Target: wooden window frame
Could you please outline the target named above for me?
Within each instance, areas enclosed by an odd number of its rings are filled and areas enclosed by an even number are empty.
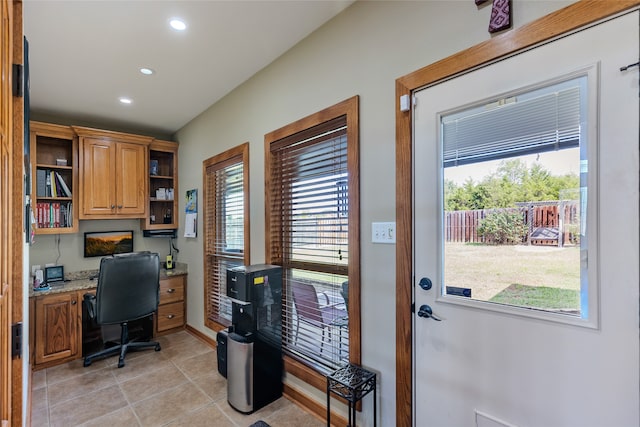
[[[271,193],[271,170],[272,166],[271,145],[293,135],[303,135],[310,129],[346,115],[347,133],[347,159],[349,198],[348,219],[349,223],[348,234],[349,260],[348,258],[349,298],[348,310],[349,314],[349,359],[351,363],[361,364],[360,281],[360,216],[359,173],[359,96],[354,96],[339,103],[280,128],[265,135],[265,261],[270,264],[278,264],[277,255],[272,252],[271,229],[276,223],[276,219],[271,217],[270,205],[274,197]],[[285,371],[321,390],[326,390],[326,376],[301,359],[285,354],[284,359]],[[285,288],[282,295],[286,295]]]
[[[215,315],[210,316],[210,294],[216,290],[210,288],[213,283],[208,282],[208,271],[214,267],[211,263],[214,257],[225,254],[209,254],[208,246],[214,246],[215,238],[215,225],[217,220],[213,212],[209,212],[207,207],[215,204],[215,189],[209,189],[207,183],[207,169],[212,168],[217,171],[227,167],[233,164],[242,163],[243,167],[243,176],[244,246],[242,256],[243,265],[250,265],[250,240],[249,195],[249,143],[247,142],[203,161],[202,175],[203,179],[203,204],[202,211],[204,230],[203,255],[204,273],[204,322],[205,326],[215,331],[222,330],[230,325],[230,321]]]

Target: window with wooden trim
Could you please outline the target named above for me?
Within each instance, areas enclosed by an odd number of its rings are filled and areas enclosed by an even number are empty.
[[[204,211],[204,276],[205,325],[217,331],[231,324],[231,303],[226,293],[226,269],[241,265],[249,265],[249,211],[248,166],[249,144],[246,143],[203,161]]]
[[[267,263],[283,266],[283,348],[286,354],[323,375],[348,362],[360,363],[359,188],[359,172],[358,97],[353,97],[334,106],[288,125],[265,136],[266,152],[266,200],[267,208],[266,239]]]

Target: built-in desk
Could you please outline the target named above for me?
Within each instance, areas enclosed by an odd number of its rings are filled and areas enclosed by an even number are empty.
[[[88,271],[72,272],[65,275],[65,282],[46,290],[30,291],[30,344],[34,369],[44,368],[82,357],[83,317],[82,302],[84,294],[94,292],[97,287],[97,279],[89,279],[98,275],[97,269]],[[162,269],[160,273],[160,304],[154,319],[154,335],[166,334],[184,328],[186,321],[187,264],[176,262],[176,268],[171,270]]]

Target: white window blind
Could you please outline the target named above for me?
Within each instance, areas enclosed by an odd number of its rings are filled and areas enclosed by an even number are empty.
[[[231,303],[226,294],[226,270],[244,264],[245,248],[245,187],[244,167],[242,155],[234,157],[214,163],[206,167],[205,171],[206,215],[205,233],[206,245],[206,273],[205,282],[207,320],[227,326],[231,324]]]
[[[538,152],[579,146],[582,113],[580,99],[586,89],[586,77],[580,77],[525,94],[507,97],[491,104],[444,116],[441,121],[444,167],[454,166]]]
[[[349,334],[347,308],[343,288],[348,286],[348,210],[349,190],[348,186],[346,118],[343,116],[275,142],[270,146],[271,166],[270,247],[272,261],[282,265],[285,284],[283,311],[283,345],[286,351],[321,368],[332,370],[349,360]]]

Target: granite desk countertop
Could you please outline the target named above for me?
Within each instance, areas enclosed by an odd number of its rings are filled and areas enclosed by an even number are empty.
[[[88,289],[95,289],[97,285],[98,270],[86,270],[82,271],[70,272],[65,274],[65,281],[59,284],[53,285],[46,289],[36,291],[30,288],[29,297],[67,292]],[[160,274],[160,280],[174,276],[188,275],[187,263],[183,263],[177,262],[175,269],[167,270],[161,267]]]

